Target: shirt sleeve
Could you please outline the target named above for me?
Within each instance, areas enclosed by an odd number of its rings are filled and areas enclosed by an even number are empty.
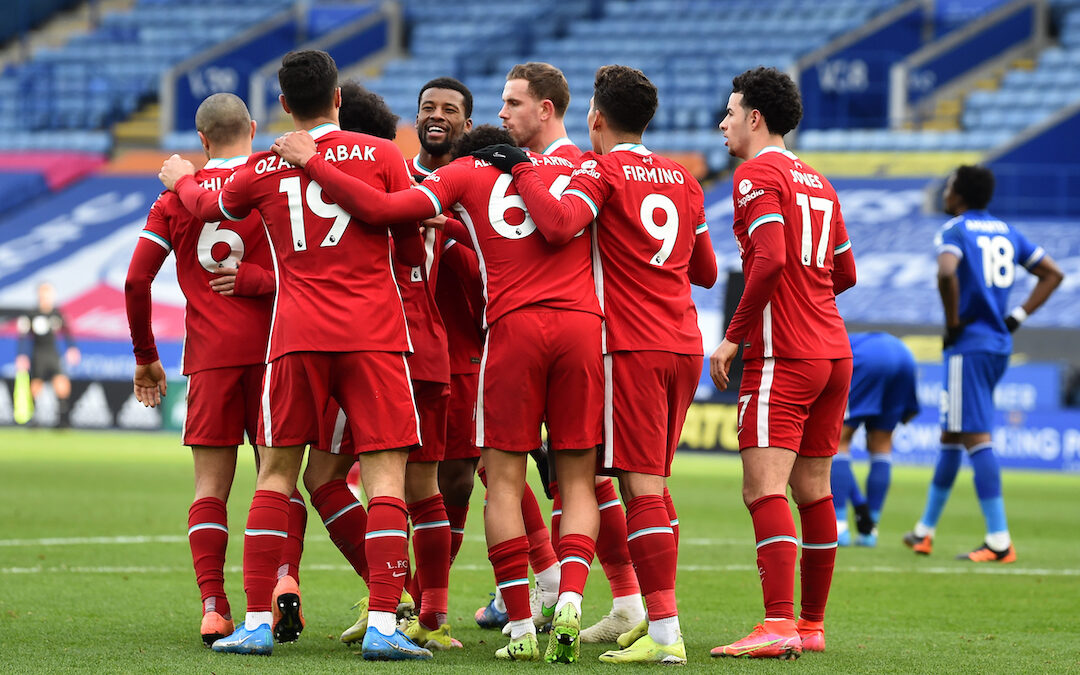
[[[833,280],[833,294],[838,295],[856,284],[856,267],[849,237],[839,203],[837,203],[833,228],[834,237]]]
[[[273,295],[276,291],[276,280],[273,272],[256,264],[248,262],[240,262],[235,279],[234,295],[241,297],[251,297],[267,295]]]
[[[151,284],[171,249],[166,239],[158,233],[169,233],[168,223],[163,204],[164,196],[153,205],[147,219],[147,225],[141,234],[129,265],[125,286],[125,305],[136,363],[143,366],[159,359],[151,324],[152,310]]]
[[[473,250],[450,238],[446,243],[439,264],[445,264],[452,270],[459,281],[470,306],[478,331],[483,332],[483,309],[485,305],[483,281],[480,276],[478,257]]]
[[[580,231],[595,219],[604,201],[591,199],[574,184],[580,169],[574,171],[574,177],[560,199],[553,196],[540,177],[534,166],[530,163],[517,164],[513,169],[514,182],[526,206],[528,213],[546,241],[554,245],[562,245],[568,243]],[[593,173],[600,174],[594,170],[590,169]]]
[[[733,195],[735,218],[746,224],[746,236],[751,239],[758,228],[768,223],[776,222],[781,224],[785,223],[781,203],[781,192],[774,179],[762,170],[742,165],[736,170],[733,180],[734,188]]]
[[[206,222],[211,222],[225,220],[240,220],[242,216],[238,217],[224,212],[221,203],[221,196],[225,189],[214,191],[210,191],[203,187],[191,176],[183,176],[176,183],[174,188],[184,207],[199,220]],[[240,207],[234,206],[235,212],[240,213]]]
[[[962,245],[962,234],[959,226],[953,221],[949,221],[938,233],[935,237],[934,243],[936,256],[945,253],[950,253],[961,259],[964,257]]]
[[[384,227],[392,223],[413,222],[432,217],[442,210],[433,208],[429,198],[413,189],[404,189],[390,194],[340,170],[317,153],[305,164],[305,172],[322,186],[325,194],[355,218],[371,226]],[[400,169],[407,182],[402,188],[408,188],[407,173],[403,164]]]
[[[470,232],[462,222],[455,218],[448,217],[443,230],[445,235],[450,239],[471,250],[474,248],[472,238]]]
[[[1046,253],[1044,249],[1031,243],[1023,234],[1018,231],[1014,230],[1017,244],[1016,261],[1029,271],[1035,268],[1041,260],[1045,257]]]
[[[707,288],[711,288],[715,284],[717,277],[717,268],[715,251],[711,242],[705,211],[703,195],[699,186],[693,193],[698,212],[695,219],[694,234],[694,243],[689,262],[688,275],[689,279],[692,284]]]

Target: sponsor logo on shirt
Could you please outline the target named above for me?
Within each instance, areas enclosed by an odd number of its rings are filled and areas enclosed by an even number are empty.
[[[572,172],[572,176],[576,176],[580,174],[586,175],[598,180],[600,179],[600,174],[595,169],[598,164],[596,160],[589,159],[582,162],[580,167]]]
[[[764,190],[758,189],[750,192],[739,199],[737,203],[739,208],[743,208],[750,202],[764,194]],[[749,183],[748,179],[741,182],[744,183]],[[743,187],[740,184],[740,189]]]
[[[745,195],[751,190],[753,186],[752,182],[748,179],[743,179],[739,185],[739,190],[740,194]]]

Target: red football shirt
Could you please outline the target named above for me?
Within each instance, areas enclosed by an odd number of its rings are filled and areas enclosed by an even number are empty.
[[[434,292],[439,271],[439,261],[445,237],[436,229],[428,228],[424,237],[424,262],[416,267],[394,262],[395,276],[402,295],[413,351],[409,358],[409,368],[412,379],[443,383],[450,383],[450,369],[447,342],[447,332],[435,301]],[[415,156],[407,168],[416,176],[425,176],[432,173],[420,164]]]
[[[715,277],[715,258],[708,235],[701,188],[680,164],[652,153],[640,144],[622,143],[603,155],[583,153],[560,204],[545,204],[548,200],[530,179],[526,164],[513,173],[528,203],[537,202],[538,221],[543,231],[557,242],[584,219],[594,218],[598,255],[596,288],[606,317],[604,337],[605,353],[628,350],[652,350],[695,355],[703,354],[696,309],[691,297],[691,259],[699,247],[698,256],[711,261],[713,277],[700,282],[710,286]]]
[[[510,176],[480,160],[463,157],[437,170],[416,189],[429,197],[437,211],[449,206],[457,212],[471,235],[485,289],[485,326],[489,326],[503,315],[526,306],[537,305],[555,309],[583,311],[602,315],[594,287],[591,259],[591,236],[584,230],[563,246],[552,245],[538,232]],[[529,152],[540,178],[550,192],[558,195],[569,182],[573,164],[569,161],[553,155],[539,155]]]
[[[385,225],[372,226],[324,196],[322,187],[298,167],[293,167],[272,152],[257,153],[225,183],[218,197],[218,211],[231,219],[243,218],[255,208],[260,212],[273,247],[277,294],[270,337],[269,360],[294,351],[381,351],[412,352],[404,311],[391,260],[389,231]],[[346,173],[383,191],[403,190],[411,184],[401,151],[389,140],[341,130],[329,122],[311,130],[320,156]],[[190,210],[205,216],[202,196],[192,183],[181,179],[175,188]]]
[[[733,343],[747,342],[744,358],[778,357],[787,358],[844,358],[852,355],[845,327],[836,307],[833,278],[835,256],[850,255],[850,244],[837,196],[828,180],[789,151],[770,146],[737,168],[733,177],[734,232],[743,260],[746,288],[725,337]]]
[[[211,290],[209,282],[217,277],[216,270],[243,262],[266,268],[271,266],[271,255],[264,228],[258,214],[253,214],[237,222],[201,222],[188,212],[175,194],[165,191],[152,206],[140,238],[156,245],[157,266],[150,262],[152,277],[170,250],[175,254],[178,281],[186,299],[185,314],[185,337],[182,366],[184,374],[215,368],[262,363],[266,356],[266,347],[273,301],[273,295],[250,297],[224,296]],[[247,156],[228,159],[212,159],[193,177],[206,189],[219,189],[224,181],[247,160]],[[128,311],[136,352],[154,347],[149,312],[142,316],[134,316]]]
[[[455,374],[478,373],[484,342],[484,333],[482,328],[484,299],[476,254],[469,248],[451,239],[446,241],[440,261],[440,270],[435,289],[435,299],[446,328],[450,362],[450,373]]]

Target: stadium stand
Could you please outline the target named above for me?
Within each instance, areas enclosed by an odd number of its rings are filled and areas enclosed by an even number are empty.
[[[204,48],[220,42],[293,2],[289,0],[236,0],[226,5],[205,0],[190,0],[181,3],[158,0],[140,0],[131,11],[106,13],[94,31],[74,36],[63,47],[38,50],[28,62],[8,66],[0,77],[0,133],[0,142],[0,150],[26,150],[57,149],[97,152],[107,151],[111,144],[108,126],[132,114],[143,101],[156,96],[159,74],[163,69]]]

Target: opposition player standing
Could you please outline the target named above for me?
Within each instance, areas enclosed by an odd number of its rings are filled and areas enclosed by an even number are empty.
[[[891,456],[893,432],[897,424],[909,422],[919,411],[916,384],[916,365],[914,355],[900,339],[886,333],[851,333],[849,339],[853,354],[853,369],[847,408],[841,434],[839,449],[831,468],[831,485],[837,522],[838,545],[847,547],[851,543],[846,506],[849,496],[855,509],[858,534],[854,542],[860,546],[877,546],[877,526],[891,480]],[[866,482],[866,496],[862,495],[852,471],[850,449],[852,437],[860,426],[865,426],[867,449],[870,455],[870,467]]]
[[[994,190],[994,175],[988,168],[962,165],[948,179],[944,193],[945,212],[955,216],[942,227],[935,240],[938,263],[938,284],[946,321],[943,358],[946,366],[946,383],[941,395],[942,445],[922,518],[902,540],[917,553],[930,555],[936,526],[958,472],[965,449],[973,467],[975,489],[987,527],[983,545],[956,558],[976,562],[1012,563],[1017,556],[1009,533],[1002,494],[1000,469],[992,445],[993,391],[1007,367],[1012,348],[1012,332],[1050,297],[1064,276],[1046,251],[1028,241],[1018,230],[986,211]],[[1007,312],[1008,296],[1015,282],[1017,264],[1039,278],[1024,303]]]
[[[627,507],[628,547],[648,609],[649,625],[619,638],[625,649],[603,653],[601,661],[682,663],[686,661],[675,596],[677,544],[664,488],[686,413],[700,379],[703,351],[690,284],[711,286],[716,280],[716,263],[705,219],[702,189],[679,164],[648,151],[640,138],[657,108],[657,89],[640,71],[623,66],[605,66],[597,70],[588,120],[593,151],[582,156],[561,201],[546,192],[529,163],[521,161],[521,153],[511,148],[488,148],[476,154],[511,172],[544,237],[558,245],[595,220],[596,287],[604,310],[605,418],[604,469],[617,475]]]
[[[80,359],[80,353],[60,312],[55,306],[56,291],[52,284],[46,282],[37,286],[38,306],[36,311],[16,318],[16,330],[20,337],[18,354],[16,360],[16,371],[30,373],[30,395],[35,401],[42,391],[46,380],[51,383],[59,405],[59,427],[68,427],[69,421],[71,382],[64,370],[56,339],[56,333],[62,334],[66,343],[64,359],[69,366],[77,365]]]
[[[395,629],[395,613],[408,565],[403,476],[409,449],[420,442],[405,353],[412,350],[399,293],[392,274],[388,229],[362,221],[325,197],[319,184],[272,153],[258,153],[232,175],[219,192],[208,192],[186,177],[187,167],[176,157],[163,166],[162,179],[197,217],[237,219],[258,208],[271,241],[277,288],[259,422],[261,464],[245,537],[244,575],[249,607],[245,626],[213,646],[219,651],[270,653],[273,643],[263,647],[270,604],[271,582],[284,528],[287,487],[295,482],[307,443],[327,444],[320,434],[323,413],[331,400],[340,406],[348,417],[366,494],[369,498],[365,550],[371,592],[369,626],[362,646],[366,659],[427,659],[432,655]],[[326,52],[306,50],[286,54],[279,72],[282,105],[298,129],[313,129],[325,161],[384,190],[408,187],[404,158],[391,141],[339,130],[337,110],[340,103],[336,65]],[[396,227],[395,249],[415,247],[415,265],[422,261],[422,245],[414,223]],[[341,461],[327,453],[313,452],[322,461]]]
[[[541,62],[530,62],[513,66],[508,73],[502,97],[504,103],[499,115],[516,145],[544,155],[556,155],[576,163],[582,153],[567,136],[564,119],[570,100],[569,86],[563,73],[557,67]],[[595,551],[612,590],[613,604],[611,611],[593,625],[581,631],[582,642],[614,642],[618,636],[639,624],[645,617],[640,590],[627,547],[625,514],[610,477],[598,476],[596,482],[596,496],[602,518]],[[554,598],[543,589],[558,586],[557,566],[546,571],[536,565],[544,560],[538,539],[542,531],[529,525],[540,519],[526,512],[525,517],[531,545],[530,555],[537,578],[534,618],[543,623],[544,610],[552,611]],[[562,501],[556,480],[548,485],[554,499],[552,517],[551,538],[553,547],[557,547]],[[542,615],[536,618],[537,609]]]
[[[183,442],[191,447],[194,464],[195,498],[189,511],[188,536],[203,606],[201,635],[206,645],[233,632],[234,625],[223,585],[225,556],[228,537],[226,504],[235,473],[236,451],[246,432],[254,444],[267,338],[273,301],[273,285],[257,273],[271,265],[270,250],[260,219],[254,214],[235,224],[203,223],[193,218],[173,193],[166,192],[153,204],[130,263],[125,288],[127,313],[136,359],[134,390],[139,401],[154,407],[165,393],[166,375],[158,357],[151,326],[151,283],[170,251],[175,253],[178,280],[186,298],[183,373],[188,376],[187,409]],[[218,188],[250,155],[255,126],[242,99],[223,93],[210,96],[196,110],[195,124],[208,161],[194,178],[207,188]],[[290,495],[288,536],[282,555],[276,597],[289,593],[298,595],[299,563],[307,517],[306,505],[297,490]],[[296,613],[277,623],[279,641],[294,640],[302,621],[297,604]],[[211,289],[222,280],[223,270],[249,297],[223,297]]]
[[[851,376],[851,351],[844,324],[836,308],[835,296],[855,283],[854,259],[835,191],[824,177],[785,148],[783,136],[796,127],[803,113],[799,93],[790,77],[772,68],[757,68],[736,76],[721,127],[732,155],[745,160],[733,174],[734,232],[743,261],[746,286],[724,338],[710,360],[711,375],[719,390],[727,389],[729,367],[742,343],[745,366],[739,393],[739,443],[743,469],[743,500],[751,512],[757,544],[757,562],[765,603],[765,619],[746,638],[711,650],[714,656],[798,658],[802,650],[824,650],[824,613],[833,571],[837,541],[835,513],[830,490],[830,463],[837,450]],[[798,508],[802,527],[801,610],[797,626],[794,613],[794,576],[799,543],[786,494],[788,484]]]
[[[485,521],[490,559],[505,600],[511,628],[511,644],[495,653],[499,659],[534,660],[540,658],[528,601],[528,542],[520,512],[526,463],[524,453],[540,446],[540,424],[546,418],[551,448],[564,481],[562,486],[565,508],[559,554],[563,562],[558,603],[546,660],[568,662],[578,659],[581,596],[594,552],[598,517],[594,489],[595,445],[601,440],[602,372],[600,353],[600,310],[593,289],[588,236],[577,237],[564,246],[552,246],[540,236],[520,197],[512,193],[510,177],[467,155],[438,170],[413,190],[387,195],[341,173],[314,152],[308,135],[295,132],[277,140],[273,148],[290,162],[301,165],[348,209],[367,219],[395,220],[432,217],[450,204],[461,217],[478,255],[486,292],[485,323],[488,328],[476,407],[476,440],[489,476]],[[572,163],[557,157],[535,155],[545,185],[557,192],[568,179]],[[509,141],[508,134],[492,127],[479,127],[462,138],[457,147]]]

